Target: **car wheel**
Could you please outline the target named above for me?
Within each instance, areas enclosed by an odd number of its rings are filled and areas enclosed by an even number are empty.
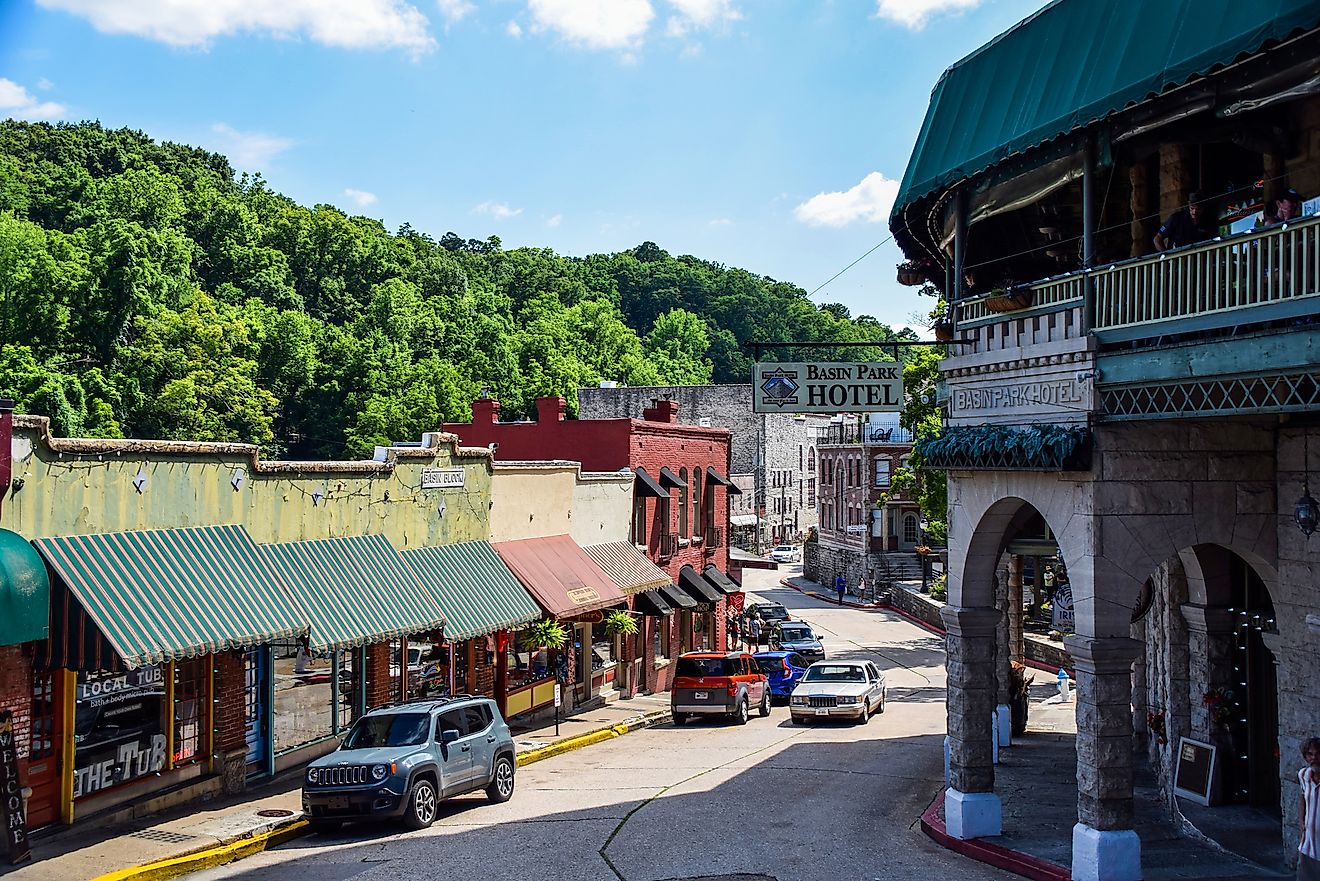
[[[409,829],[418,830],[427,828],[433,823],[438,813],[438,794],[434,783],[428,778],[422,778],[415,781],[410,791],[408,807],[403,816],[404,825]]]
[[[771,712],[771,707],[770,694],[767,688],[767,690],[763,692],[763,697],[758,710],[760,717],[768,717]]]
[[[686,714],[678,713],[673,713],[672,716],[673,721],[676,726],[684,726],[688,720],[688,716]]]
[[[343,821],[335,819],[321,819],[309,819],[309,826],[312,831],[323,834],[330,834],[338,831],[341,827]]]
[[[503,803],[508,801],[512,796],[515,784],[515,769],[513,760],[508,755],[503,755],[496,760],[492,781],[485,791],[488,798],[492,803]]]
[[[878,708],[876,712],[883,714],[885,710],[886,696],[884,692],[882,692],[880,703]]]
[[[869,701],[864,701],[862,711],[856,721],[859,724],[864,725],[870,722],[871,710]]]
[[[739,702],[734,715],[734,722],[739,725],[745,725],[749,719],[749,709],[748,702],[745,695]]]

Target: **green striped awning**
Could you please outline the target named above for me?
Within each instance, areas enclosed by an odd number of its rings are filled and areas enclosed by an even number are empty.
[[[404,550],[402,556],[444,612],[446,619],[445,636],[450,639],[462,640],[485,635],[504,629],[511,629],[543,617],[541,609],[487,541],[475,541],[450,545],[426,547]]]
[[[266,563],[247,531],[237,524],[34,539],[33,543],[129,668],[248,646],[307,632],[307,617],[284,583]]]
[[[381,535],[332,538],[260,545],[262,554],[293,589],[311,618],[310,647],[315,651],[350,648],[440,628],[445,620],[440,608],[393,545]]]

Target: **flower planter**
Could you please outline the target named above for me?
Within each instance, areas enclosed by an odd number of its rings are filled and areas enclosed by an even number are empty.
[[[900,267],[897,273],[897,280],[900,285],[907,286],[917,286],[925,282],[925,274],[919,270]]]
[[[954,333],[952,323],[945,321],[940,321],[935,324],[932,329],[936,340],[942,342],[949,342],[953,340]]]
[[[984,298],[980,301],[990,312],[1001,313],[1011,312],[1029,307],[1032,303],[1032,292],[1030,288],[1019,288],[1005,291],[998,291]]]

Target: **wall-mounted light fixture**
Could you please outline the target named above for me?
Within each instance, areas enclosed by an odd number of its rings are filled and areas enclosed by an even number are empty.
[[[1309,493],[1309,430],[1304,429],[1303,478],[1303,496],[1295,503],[1294,518],[1298,527],[1308,538],[1315,533],[1320,517],[1320,505],[1314,497]]]

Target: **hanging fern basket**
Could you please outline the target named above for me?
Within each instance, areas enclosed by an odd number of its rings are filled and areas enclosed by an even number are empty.
[[[997,289],[980,301],[983,306],[991,312],[1000,313],[1014,312],[1029,307],[1033,301],[1032,289],[1026,287],[1019,288]]]
[[[528,625],[521,633],[520,640],[522,648],[531,651],[543,648],[554,649],[562,649],[567,642],[568,636],[567,630],[563,624],[551,619],[542,619]]]

